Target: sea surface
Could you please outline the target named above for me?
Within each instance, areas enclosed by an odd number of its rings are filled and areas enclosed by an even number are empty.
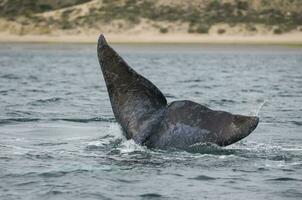
[[[302,199],[302,48],[280,46],[204,45],[112,45],[135,70],[151,80],[165,95],[168,101],[188,99],[205,105],[213,109],[229,111],[233,113],[260,116],[260,122],[256,130],[249,136],[240,142],[224,148],[208,144],[195,145],[187,151],[148,149],[124,138],[122,132],[113,115],[96,54],[96,45],[56,44],[0,44],[0,200],[81,199],[120,199],[124,200],[139,199],[258,199]]]

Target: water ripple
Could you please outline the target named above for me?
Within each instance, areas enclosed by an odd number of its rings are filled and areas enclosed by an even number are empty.
[[[301,112],[301,72],[302,51],[298,48],[279,47],[219,46],[197,45],[146,46],[116,45],[118,51],[125,55],[126,61],[140,73],[149,78],[163,91],[168,100],[190,99],[216,109],[226,110],[234,113],[246,114],[253,110],[261,119],[259,126],[249,137],[228,147],[221,147],[211,144],[194,144],[185,151],[174,149],[162,150],[148,149],[125,139],[121,130],[114,117],[105,85],[96,57],[95,45],[21,44],[7,44],[0,47],[1,54],[0,91],[0,199],[184,199],[241,199],[246,196],[255,199],[272,199],[301,198],[302,165]]]
[[[0,119],[0,124],[6,125],[5,124],[17,123],[28,122],[45,121],[50,121],[48,122],[55,121],[61,121],[74,122],[81,123],[98,122],[114,122],[116,121],[115,118],[105,118],[96,117],[92,118],[86,118],[88,119],[80,118],[14,118]]]

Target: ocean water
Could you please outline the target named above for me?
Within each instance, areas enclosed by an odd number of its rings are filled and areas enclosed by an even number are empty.
[[[54,44],[0,44],[0,200],[26,199],[182,199],[302,199],[302,49],[276,46],[196,45],[112,45],[134,69],[152,81],[166,96],[168,101],[188,99],[206,105],[213,109],[223,110],[239,114],[253,114],[260,116],[260,122],[256,130],[249,136],[240,142],[224,148],[213,145],[195,145],[188,151],[166,150],[153,150],[137,145],[132,141],[126,141],[119,126],[114,119],[104,82],[96,56],[96,45]]]

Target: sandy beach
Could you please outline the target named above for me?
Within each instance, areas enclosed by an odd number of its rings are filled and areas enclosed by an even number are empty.
[[[264,35],[244,36],[240,35],[236,36],[222,35],[193,34],[150,34],[146,33],[134,34],[118,34],[104,33],[107,39],[112,43],[194,43],[217,44],[256,44],[279,45],[302,45],[302,32],[297,32],[293,33],[289,33],[280,35]],[[5,33],[0,33],[0,42],[16,42],[39,43],[95,43],[98,37],[98,34],[82,35],[69,35],[65,34],[49,35],[26,35],[22,36]]]

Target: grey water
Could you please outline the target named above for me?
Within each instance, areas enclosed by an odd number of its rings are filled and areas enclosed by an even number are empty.
[[[166,96],[168,101],[187,99],[203,104],[217,110],[223,110],[238,114],[259,115],[260,122],[256,130],[243,140],[226,148],[208,144],[196,144],[186,151],[149,149],[137,145],[132,141],[126,141],[119,126],[114,118],[96,55],[96,45],[56,44],[0,44],[0,200],[22,199],[211,199],[302,199],[302,48],[283,47],[279,46],[193,45],[112,45],[134,69],[152,81]]]

